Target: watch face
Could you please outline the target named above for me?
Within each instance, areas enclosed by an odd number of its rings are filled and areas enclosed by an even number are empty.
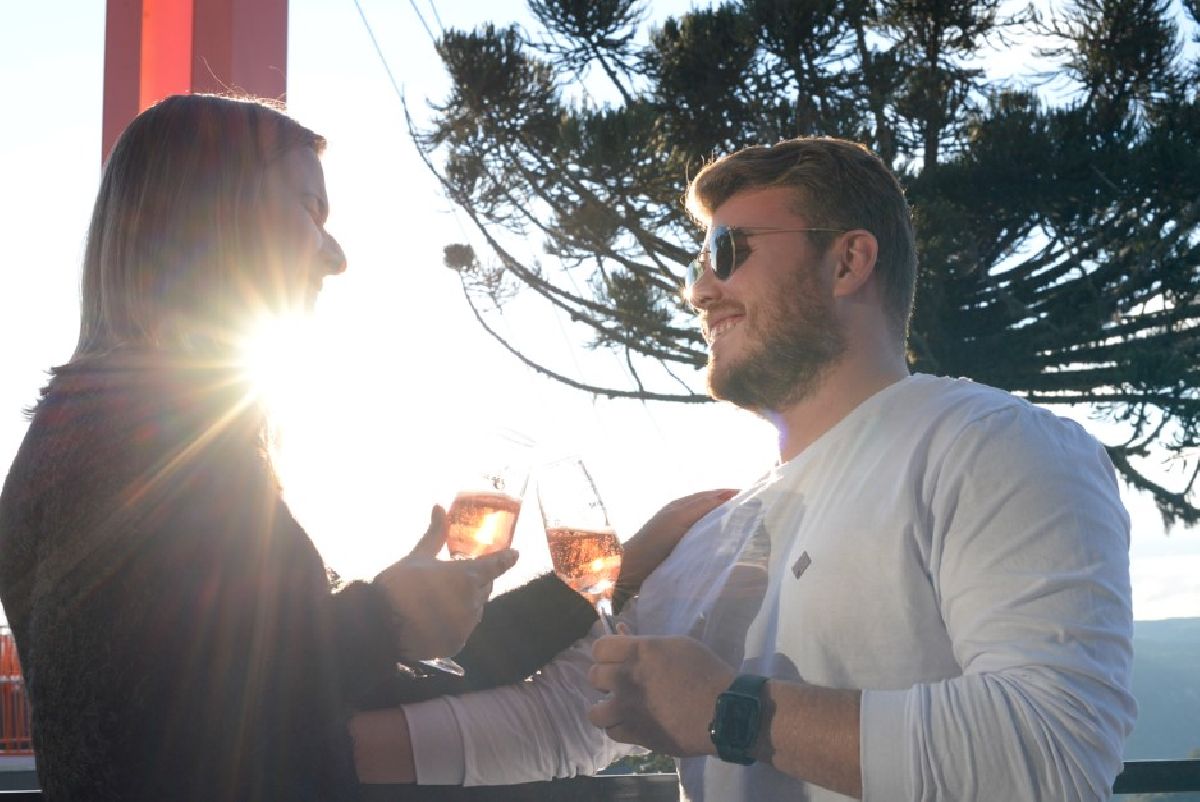
[[[758,699],[726,693],[718,697],[713,724],[713,738],[735,748],[745,748],[752,744],[757,733],[759,704]]]

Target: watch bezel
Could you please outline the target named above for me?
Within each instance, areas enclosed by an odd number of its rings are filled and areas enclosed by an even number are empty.
[[[750,766],[756,761],[747,753],[757,742],[762,714],[761,690],[766,678],[748,675],[737,677],[729,689],[718,695],[714,710],[714,715],[709,728],[710,739],[717,748],[718,755],[722,760]],[[753,693],[746,692],[736,686],[752,682],[756,687]]]

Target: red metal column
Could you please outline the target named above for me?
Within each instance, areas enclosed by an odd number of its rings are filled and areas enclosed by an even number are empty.
[[[189,91],[191,82],[190,65],[193,46],[193,22],[196,10],[192,0],[142,0],[142,18],[140,47],[141,55],[139,74],[139,111],[170,95]]]
[[[284,100],[286,88],[287,30],[287,0],[107,0],[102,138],[102,159],[106,157],[123,128],[141,111],[170,94],[186,92],[232,92]]]
[[[125,125],[139,112],[140,73],[142,28],[142,0],[108,0],[106,12],[101,161],[105,159]]]
[[[288,0],[195,0],[197,8],[194,25],[192,70],[191,77],[193,92],[220,92],[233,91],[283,101],[286,88]]]

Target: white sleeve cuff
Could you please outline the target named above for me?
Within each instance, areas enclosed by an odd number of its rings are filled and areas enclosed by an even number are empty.
[[[907,741],[912,730],[905,726],[907,704],[910,692],[906,690],[864,690],[861,695],[860,708],[860,760],[863,802],[911,798],[911,767],[906,764]]]
[[[457,720],[449,703],[445,698],[437,698],[403,707],[409,730],[417,783],[421,785],[463,785],[465,773],[465,764],[463,740]]]

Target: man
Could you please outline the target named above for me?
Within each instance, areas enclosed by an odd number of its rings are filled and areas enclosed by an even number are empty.
[[[710,345],[710,392],[769,419],[779,431],[780,462],[766,477],[693,527],[622,615],[628,632],[569,649],[531,683],[411,710],[421,782],[511,782],[594,770],[632,742],[677,756],[684,793],[691,800],[844,799],[1107,799],[1135,713],[1130,687],[1132,621],[1128,569],[1128,522],[1106,454],[1080,427],[1004,393],[966,381],[908,374],[904,345],[915,285],[915,251],[909,211],[898,183],[878,158],[853,143],[829,139],[802,139],[739,151],[706,167],[690,186],[689,207],[708,228],[705,246],[689,273],[688,292]],[[583,715],[605,732],[585,730]]]

